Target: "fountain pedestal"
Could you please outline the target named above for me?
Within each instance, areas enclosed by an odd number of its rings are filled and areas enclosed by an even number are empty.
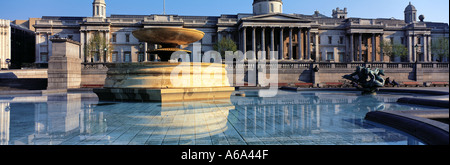
[[[227,76],[226,65],[211,63],[181,62],[169,62],[172,53],[177,52],[190,53],[189,51],[176,48],[180,45],[184,45],[192,43],[202,39],[205,34],[201,31],[190,29],[180,28],[161,27],[157,28],[146,28],[133,31],[133,35],[140,40],[153,44],[158,44],[163,46],[163,48],[151,51],[159,56],[162,62],[128,63],[117,63],[107,64],[108,69],[107,76],[104,88],[100,89],[94,89],[94,92],[98,95],[100,100],[113,101],[166,102],[204,100],[229,99],[232,93],[235,89],[231,87]]]
[[[205,100],[228,99],[235,88],[230,86],[225,68],[225,65],[212,63],[197,63],[183,62],[179,63],[161,62],[147,62],[145,63],[123,63],[107,64],[108,70],[107,76],[104,88],[100,89],[94,89],[94,92],[98,95],[100,100],[111,101],[126,101],[149,102],[161,102],[184,101]]]

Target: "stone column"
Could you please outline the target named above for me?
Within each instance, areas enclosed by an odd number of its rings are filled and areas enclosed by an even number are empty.
[[[352,33],[350,36],[350,50],[351,62],[354,62],[355,61],[354,46],[354,36]]]
[[[148,49],[148,43],[146,42],[144,42],[144,51],[143,49],[144,53],[143,51],[144,55],[144,62],[150,61],[148,59],[149,54],[147,53]]]
[[[107,43],[110,43],[111,39],[110,35],[110,31],[108,30],[104,33],[106,33],[106,38],[105,39]],[[108,58],[109,55],[107,54],[106,53],[106,58],[105,62],[111,62],[112,61],[112,57]],[[111,52],[114,50],[109,50]],[[109,46],[108,49],[110,49]],[[111,57],[112,55],[110,53]]]
[[[412,50],[412,62],[416,62],[417,61],[417,57],[416,46],[415,48],[416,44],[416,37],[414,34],[412,37],[412,42],[411,46]]]
[[[270,46],[271,51],[275,51],[275,46],[274,31],[276,29],[272,28],[271,29],[271,48]],[[270,59],[272,60],[275,60],[275,56],[273,53],[273,56],[270,52],[270,57],[271,55]]]
[[[244,56],[244,60],[248,59],[247,58],[247,52],[246,54],[247,50],[246,46],[247,48],[247,44],[246,39],[247,41],[246,36],[246,27],[244,27],[243,30],[243,35],[242,33],[243,37],[243,38],[242,42],[243,40],[242,46],[243,44],[243,49],[242,50],[244,54],[245,58]]]
[[[256,45],[256,28],[254,27],[252,27],[252,50],[253,52],[252,57],[253,55],[252,60],[256,60],[256,54],[257,50]]]
[[[319,47],[320,49],[319,37],[319,33],[317,33],[319,32],[315,33],[315,42],[314,40],[315,44],[314,43],[315,47],[315,59],[318,63],[320,54]],[[308,59],[311,60],[311,57]]]
[[[88,43],[85,42],[85,33],[84,31],[80,31],[80,43],[81,43],[80,47],[80,51],[81,59],[83,59],[83,62],[86,62],[85,55],[84,45]],[[38,44],[38,42],[35,43]],[[36,37],[38,37],[37,35]]]
[[[261,52],[262,50],[260,60],[265,60],[266,58],[267,52],[266,54],[265,45],[266,47],[265,40],[265,28],[263,27],[261,31]]]
[[[428,47],[427,51],[426,49],[428,57],[429,61],[429,62],[433,62],[432,54],[431,49],[431,37],[429,34],[427,37],[427,49]]]
[[[293,42],[292,44],[293,40],[292,42],[293,34],[293,29],[291,28],[289,28],[289,60],[293,60]]]
[[[413,49],[412,46],[412,37],[410,36],[408,36],[408,62],[413,62],[412,58],[413,54],[413,50],[411,49]]]
[[[428,62],[429,61],[427,53],[426,49],[427,51],[427,40],[425,35],[422,36],[423,48],[423,56],[424,62]]]
[[[384,51],[382,46],[381,45],[381,44],[385,44],[383,43],[384,41],[384,35],[382,34],[381,33],[380,38],[380,61],[384,62],[384,52],[382,51]]]
[[[302,29],[300,28],[299,27],[297,40],[298,42],[298,60],[303,60],[302,43],[301,45],[302,41],[302,36],[301,38]]]
[[[41,61],[40,52],[40,46],[41,42],[40,40],[41,36],[40,38],[40,33],[36,33],[35,40],[36,45],[35,48],[35,60],[36,62],[40,62]],[[84,58],[84,52],[82,52],[82,58]],[[82,32],[80,38],[83,38],[83,34]]]
[[[376,39],[375,34],[372,34],[372,62],[375,62],[376,60]]]
[[[306,39],[307,41],[306,45],[307,49],[307,54],[306,59],[309,60],[311,59],[311,38],[310,33],[311,29],[308,29],[307,32],[307,39]]]
[[[359,44],[358,42],[359,50],[359,55],[358,53],[359,58],[358,61],[362,61],[362,35],[360,32],[359,37]]]
[[[283,32],[283,28],[280,28],[280,37],[279,52],[279,60],[283,60],[284,58],[284,39],[283,34],[284,36]]]

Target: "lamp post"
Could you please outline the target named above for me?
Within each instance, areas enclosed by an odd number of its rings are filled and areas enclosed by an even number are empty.
[[[140,43],[139,46],[139,51],[140,49],[139,56],[139,62],[144,62],[145,60],[144,53],[145,53],[143,49],[144,48],[144,44],[142,43]]]
[[[107,58],[106,60],[107,56],[108,47],[105,47],[104,50],[104,63],[108,62],[107,61]]]

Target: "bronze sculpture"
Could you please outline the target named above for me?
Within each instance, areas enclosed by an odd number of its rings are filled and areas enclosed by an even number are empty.
[[[384,70],[381,70],[377,68],[375,70],[371,70],[370,67],[365,68],[367,67],[358,66],[355,71],[355,72],[349,75],[346,75],[342,77],[345,79],[350,80],[354,84],[357,89],[362,91],[362,95],[376,95],[376,93],[379,89],[377,88],[383,87],[385,83],[385,79],[380,76],[384,76]]]

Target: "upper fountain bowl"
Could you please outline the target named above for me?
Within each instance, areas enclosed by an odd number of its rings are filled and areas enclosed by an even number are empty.
[[[197,30],[184,28],[162,27],[158,27],[160,28],[147,28],[136,30],[132,32],[135,37],[141,41],[143,41],[155,44],[170,45],[185,45],[193,43],[200,40],[204,37],[205,33],[202,32]]]

